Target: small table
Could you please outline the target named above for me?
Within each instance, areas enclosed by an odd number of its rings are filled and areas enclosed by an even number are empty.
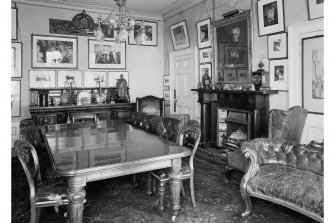
[[[68,181],[68,196],[69,200],[68,211],[70,222],[77,223],[82,222],[82,219],[86,193],[84,188],[88,182],[143,172],[170,167],[172,167],[172,171],[170,175],[170,184],[172,199],[173,219],[175,219],[180,208],[181,171],[181,158],[192,155],[190,149],[179,145],[142,130],[133,127],[119,120],[107,120],[105,121],[70,124],[64,124],[52,125],[41,127],[44,138],[47,146],[54,170],[61,176],[67,177]]]

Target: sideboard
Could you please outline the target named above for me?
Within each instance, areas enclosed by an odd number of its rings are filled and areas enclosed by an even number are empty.
[[[29,106],[29,110],[33,120],[39,125],[52,124],[56,124],[69,122],[71,119],[71,115],[75,113],[95,113],[99,120],[120,119],[124,120],[130,118],[131,112],[135,111],[136,107],[136,103],[117,103],[113,104],[109,103],[107,104],[100,104],[78,105],[54,106],[45,107],[34,105]]]

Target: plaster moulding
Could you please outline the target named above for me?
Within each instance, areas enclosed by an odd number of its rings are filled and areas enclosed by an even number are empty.
[[[86,12],[99,13],[108,15],[109,14],[111,9],[113,8],[114,4],[104,5],[99,4],[91,2],[87,2],[71,0],[63,1],[65,0],[15,0],[16,3],[20,4],[35,5],[54,8],[68,9],[73,10],[80,11],[84,9]],[[127,9],[131,14],[133,17],[137,17],[149,20],[157,20],[161,21],[163,20],[162,16],[160,12],[153,11],[149,11],[134,9],[127,7]],[[115,1],[111,1],[111,3],[113,2]]]
[[[199,4],[208,1],[206,0],[179,0],[177,1],[176,1],[167,7],[160,11],[160,12],[164,19],[168,19],[176,15],[181,12],[191,8]]]

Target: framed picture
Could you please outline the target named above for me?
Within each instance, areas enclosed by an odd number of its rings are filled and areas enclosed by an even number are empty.
[[[215,78],[218,82],[229,83],[249,83],[252,66],[251,53],[250,48],[251,50],[252,43],[251,20],[250,11],[246,11],[227,18],[214,23],[215,55]],[[248,77],[241,79],[236,75],[238,70],[248,70]],[[232,74],[234,76],[228,76],[228,74]],[[236,72],[232,72],[233,69]],[[232,78],[235,76],[237,78]]]
[[[13,7],[11,9],[11,39],[14,40],[18,40],[18,9]]]
[[[82,85],[82,73],[81,71],[65,70],[59,70],[57,76],[57,87],[70,87],[70,82],[72,82],[72,87],[81,87]]]
[[[307,0],[308,4],[308,9],[309,19],[311,20],[324,17],[324,0]]]
[[[108,87],[116,87],[116,86],[117,81],[121,78],[121,74],[124,80],[125,79],[127,83],[128,88],[129,86],[129,72],[127,71],[111,71],[113,72],[108,72]]]
[[[170,76],[163,76],[163,86],[166,87],[170,86]]]
[[[201,81],[203,77],[207,72],[210,77],[213,83],[212,74],[212,64],[210,63],[205,63],[207,64],[202,64],[198,65],[200,66],[199,72],[200,74],[200,78],[199,80]]]
[[[249,76],[249,71],[247,69],[243,69],[241,70],[237,70],[237,75],[236,73],[237,77],[237,81],[238,80],[242,82],[246,82],[244,83],[248,82],[249,78],[248,80]]]
[[[158,22],[144,21],[142,28],[141,29],[141,25],[135,25],[133,30],[129,32],[129,36],[128,43],[130,45],[136,45],[138,42],[143,41],[140,45],[151,46],[157,46],[158,40]],[[141,21],[136,21],[139,22]]]
[[[170,25],[170,30],[172,38],[173,46],[174,46],[174,50],[177,50],[186,48],[190,47],[186,24],[186,22],[185,20],[178,23],[171,26]]]
[[[54,70],[29,70],[29,88],[55,88],[56,86],[56,71]]]
[[[96,69],[126,69],[126,43],[122,41],[120,47],[117,42],[113,41],[110,41],[106,40],[102,42],[97,41],[93,39],[89,39],[88,42],[89,48],[88,46],[89,52],[89,63],[88,68],[91,69],[91,68]]]
[[[99,87],[99,81],[100,83],[100,87],[107,87],[107,76],[106,72],[102,71],[84,71],[83,82],[83,87]]]
[[[170,101],[170,91],[164,90],[163,91],[163,97],[165,100],[166,101]]]
[[[77,37],[50,36],[48,35],[38,35],[32,34],[32,68],[77,68],[78,64],[78,53],[77,51],[78,41]]]
[[[314,113],[323,114],[324,112],[323,106],[324,106],[324,35],[321,35],[302,39],[302,65],[303,67],[302,72],[303,88],[302,96],[303,94],[302,105],[303,107],[309,111],[307,112]]]
[[[207,48],[203,49],[200,49],[199,52],[199,62],[202,63],[211,63],[212,59],[211,54],[212,56],[212,48]]]
[[[11,77],[13,77],[22,78],[22,43],[20,42],[12,42],[11,45]]]
[[[271,60],[270,63],[270,83],[271,89],[276,90],[288,90],[288,67],[287,59],[282,59],[284,60]]]
[[[211,45],[211,41],[212,39],[210,30],[211,28],[211,20],[209,17],[208,19],[201,21],[197,23],[197,29],[198,45],[199,49],[200,49],[212,46]]]
[[[283,33],[281,33],[272,35],[268,35],[268,53],[269,59],[276,59],[283,58],[287,58],[288,45],[287,40],[287,33],[285,32]]]
[[[11,116],[13,117],[17,117],[21,116],[20,111],[21,113],[21,81],[19,80],[12,80],[11,83]]]
[[[258,16],[259,32],[259,36],[261,36],[273,33],[282,32],[285,30],[284,15],[284,9],[283,0],[259,0],[258,2],[257,0],[258,8]]]

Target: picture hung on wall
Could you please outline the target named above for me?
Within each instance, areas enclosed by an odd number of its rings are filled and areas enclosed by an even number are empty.
[[[165,100],[166,101],[170,101],[170,91],[164,90],[163,91],[163,97]]]
[[[18,40],[18,9],[13,7],[11,9],[11,39],[14,40]]]
[[[113,72],[108,72],[108,87],[117,87],[116,84],[117,82],[121,77],[122,74],[122,78],[126,80],[128,88],[129,86],[129,72],[127,71],[111,71]]]
[[[273,33],[282,32],[285,30],[284,13],[284,11],[283,0],[260,0],[257,2],[258,6],[258,16],[259,32],[259,36],[261,36]]]
[[[202,63],[210,63],[212,60],[212,48],[207,48],[203,49],[200,49],[199,52],[199,62]]]
[[[170,30],[172,38],[173,46],[174,46],[174,50],[178,50],[190,47],[186,24],[186,22],[185,20],[178,23],[171,26],[170,25]]]
[[[57,74],[57,87],[70,87],[71,84],[72,86],[73,87],[81,87],[82,85],[82,73],[81,71],[67,70],[59,70]]]
[[[271,89],[276,90],[288,90],[288,67],[287,59],[283,59],[281,60],[271,60],[270,63],[270,83]]]
[[[17,117],[21,116],[20,111],[21,113],[21,81],[19,80],[12,80],[11,83],[11,116],[13,117]]]
[[[238,80],[242,82],[248,82],[249,72],[247,69],[243,69],[241,70],[237,70],[237,75],[236,73],[237,77],[237,81]]]
[[[78,41],[77,37],[66,37],[58,36],[40,35],[32,34],[31,39],[32,37],[32,68],[77,68],[78,64],[77,55],[77,51]]]
[[[283,33],[281,33],[272,35],[268,35],[268,53],[269,59],[276,59],[283,58],[287,58],[287,51],[288,47],[287,40],[287,33],[285,32]]]
[[[170,76],[168,76],[164,75],[163,78],[163,86],[166,87],[170,86]]]
[[[133,45],[137,45],[135,44],[140,43],[140,45],[151,46],[157,46],[158,38],[158,22],[144,21],[142,28],[141,29],[141,25],[135,24],[134,29],[130,31],[128,39],[128,44]],[[138,23],[141,21],[135,21]],[[145,35],[140,35],[143,33]]]
[[[198,80],[202,81],[204,76],[207,75],[211,78],[211,79],[213,82],[212,77],[212,65],[211,63],[208,63],[204,64],[200,64],[200,68],[199,71],[200,75],[200,79]]]
[[[226,19],[221,20],[214,23],[215,31],[215,40],[216,44],[215,51],[215,78],[217,78],[217,82],[226,83],[234,83],[245,84],[249,82],[250,75],[251,71],[251,51],[248,49],[251,49],[251,30],[250,11],[246,11],[241,13],[237,14]],[[248,77],[240,79],[237,75],[237,70],[248,70]]]
[[[84,71],[83,82],[83,86],[86,87],[99,87],[99,83],[100,85],[100,87],[107,87],[107,76],[106,72],[102,71]]]
[[[121,45],[114,41],[110,41],[106,40],[102,42],[97,41],[93,39],[89,39],[88,42],[89,57],[89,61],[88,68],[92,69],[126,69],[126,43],[121,41]]]
[[[212,46],[211,45],[211,39],[212,41],[211,32],[211,20],[209,17],[208,19],[201,21],[197,23],[197,29],[198,45],[199,49],[200,49]]]
[[[308,8],[309,18],[310,20],[319,18],[323,18],[324,16],[324,0],[307,0],[308,4]]]
[[[22,77],[22,43],[20,42],[12,42],[11,45],[11,77],[15,77],[20,78]]]
[[[324,112],[323,106],[324,106],[324,35],[321,35],[302,39],[302,49],[303,47],[302,56],[302,63],[303,67],[302,72],[303,76],[302,78],[303,82],[302,93],[303,97],[303,101],[302,106],[310,112],[315,113],[323,114]]]
[[[29,70],[29,88],[55,88],[56,86],[56,71],[54,70]]]

